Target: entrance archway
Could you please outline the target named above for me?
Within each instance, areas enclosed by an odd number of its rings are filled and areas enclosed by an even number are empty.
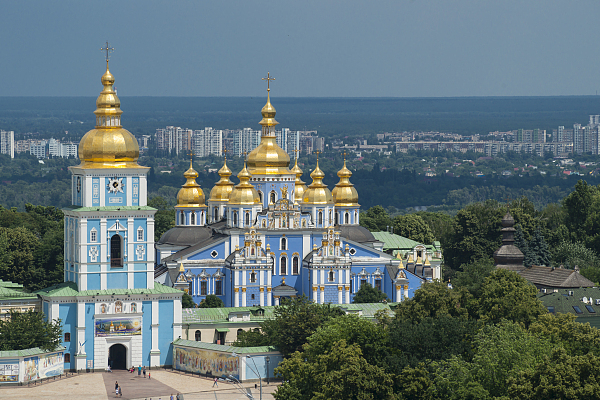
[[[127,357],[127,350],[125,346],[121,344],[115,344],[110,347],[109,352],[109,364],[113,370],[122,369],[127,369],[126,363]]]

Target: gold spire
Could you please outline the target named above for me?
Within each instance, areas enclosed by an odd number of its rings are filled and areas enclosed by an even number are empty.
[[[198,174],[193,168],[191,156],[190,159],[190,168],[183,174],[187,181],[186,182],[179,191],[177,197],[177,207],[206,207],[204,203],[205,201],[205,197],[203,191],[196,181]]]
[[[224,164],[222,168],[217,172],[221,178],[215,185],[210,192],[210,196],[209,201],[219,201],[224,202],[228,201],[232,192],[234,187],[234,183],[230,181],[229,177],[232,175],[232,171],[228,167],[226,163],[226,155],[225,157]]]
[[[278,123],[275,119],[276,110],[272,105],[270,101],[270,81],[275,80],[268,72],[267,78],[261,78],[267,81],[268,85],[268,91],[267,102],[261,111],[262,119],[259,123],[262,127],[261,143],[248,155],[248,166],[249,172],[253,175],[269,175],[292,174],[292,172],[288,169],[290,161],[290,157],[276,142],[275,130],[274,128]]]
[[[120,102],[113,88],[114,78],[109,69],[109,60],[108,53],[113,50],[106,42],[106,48],[100,48],[107,53],[106,60],[107,64],[106,71],[100,80],[104,88],[96,101],[97,109],[93,112],[96,116],[96,127],[84,135],[79,144],[79,157],[82,163],[79,167],[84,168],[145,168],[138,165],[137,161],[139,157],[139,147],[136,139],[131,133],[121,127],[121,115]]]
[[[252,184],[249,183],[251,176],[246,167],[246,163],[244,163],[244,167],[237,176],[240,180],[240,183],[234,187],[229,199],[229,204],[236,205],[253,205],[261,203],[258,193]]]
[[[295,165],[290,171],[296,175],[295,184],[295,193],[294,195],[296,203],[301,203],[303,200],[303,196],[307,188],[306,184],[301,179],[302,174],[303,176],[303,171],[299,168],[298,163],[298,158],[297,156],[298,150],[294,150],[296,153]]]
[[[310,175],[313,181],[308,187],[304,194],[303,199],[303,203],[308,204],[329,204],[333,203],[333,199],[331,193],[327,187],[323,182],[325,175],[319,168],[319,161],[318,156],[320,152],[317,150],[317,161],[316,166],[314,170]]]
[[[358,207],[358,194],[354,186],[349,180],[353,173],[346,167],[346,153],[344,153],[344,163],[342,168],[337,174],[340,180],[336,185],[332,192],[336,207],[337,206],[349,206]]]

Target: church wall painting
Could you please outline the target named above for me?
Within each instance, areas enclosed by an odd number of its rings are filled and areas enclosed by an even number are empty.
[[[38,357],[33,357],[29,358],[24,358],[24,374],[23,381],[26,382],[35,380],[39,379],[38,362],[39,361]]]
[[[0,382],[17,382],[19,377],[19,364],[18,360],[4,360],[0,365]]]
[[[100,318],[95,320],[95,336],[100,337],[108,336],[141,335],[141,317],[131,317],[127,318]]]
[[[175,369],[203,374],[210,372],[213,376],[222,376],[227,377],[232,374],[236,379],[239,379],[239,358],[229,354],[225,354],[207,350],[195,349],[191,348],[174,346]]]
[[[44,355],[39,357],[38,366],[39,375],[40,379],[43,378],[51,377],[60,375],[64,373],[64,359],[63,352],[59,352],[57,353],[52,353]]]

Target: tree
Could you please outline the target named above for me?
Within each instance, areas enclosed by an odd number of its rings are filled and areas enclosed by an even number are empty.
[[[306,356],[315,359],[320,355],[330,352],[334,343],[345,340],[348,345],[357,344],[361,349],[362,353],[369,364],[386,368],[386,358],[390,350],[388,346],[388,337],[386,329],[381,325],[355,315],[344,315],[330,319],[318,328],[316,332],[308,338],[308,346],[305,347],[304,352]]]
[[[502,269],[497,269],[488,276],[485,280],[481,290],[481,296],[478,303],[480,318],[485,322],[498,323],[503,319],[523,324],[526,328],[539,316],[548,312],[536,296],[538,290],[527,281],[515,272]]]
[[[528,254],[531,261],[531,265],[537,265],[550,266],[550,252],[547,244],[538,227],[535,231],[533,236],[528,245]]]
[[[479,298],[481,294],[481,289],[486,277],[490,275],[495,268],[493,259],[489,258],[474,261],[460,267],[461,271],[457,271],[453,280],[452,281],[453,287],[465,287],[475,298]]]
[[[580,323],[576,322],[576,316],[572,314],[553,314],[547,313],[539,316],[536,321],[530,325],[529,330],[533,335],[546,337],[553,345],[565,348],[570,355],[584,355],[590,353],[600,354],[600,330],[590,326],[590,323]]]
[[[265,343],[276,346],[283,355],[287,357],[296,351],[300,351],[307,340],[319,327],[330,319],[345,314],[339,307],[333,307],[327,303],[323,305],[314,303],[305,296],[302,297],[290,299],[285,299],[280,306],[276,306],[274,310],[274,318],[263,321],[260,325],[260,334],[266,337]],[[259,341],[255,337],[253,340]]]
[[[408,366],[415,367],[426,360],[442,360],[447,359],[455,355],[460,356],[467,360],[471,359],[473,355],[473,348],[472,343],[481,325],[475,320],[465,318],[445,316],[424,318],[417,322],[409,320],[396,320],[392,322],[389,331],[389,344],[390,348],[398,350],[401,355],[394,355],[391,351],[388,360],[393,370],[398,370]]]
[[[175,226],[175,212],[174,208],[170,206],[164,198],[160,196],[156,196],[148,200],[148,206],[158,209],[154,217],[155,223],[155,241],[158,242],[162,235],[169,230]]]
[[[353,303],[377,303],[385,301],[390,301],[386,294],[379,289],[373,287],[368,283],[364,283],[356,293],[353,299]]]
[[[215,295],[208,295],[198,304],[198,308],[220,308],[225,307],[224,303],[223,302],[220,298]]]
[[[62,333],[62,320],[44,321],[44,314],[32,310],[22,313],[12,310],[10,316],[10,320],[0,320],[0,350],[4,351],[25,349],[38,347],[44,351],[51,351],[60,345]]]
[[[36,289],[39,283],[43,280],[44,272],[35,261],[34,253],[40,244],[38,238],[30,231],[23,227],[13,228],[15,229],[0,227],[0,279],[20,283],[29,289]]]
[[[299,352],[294,353],[290,358],[283,361],[275,371],[284,381],[274,394],[275,399],[320,400],[397,399],[393,392],[393,376],[385,372],[382,368],[369,364],[363,356],[360,346],[353,344],[348,345],[344,339],[333,343],[330,351],[315,358],[306,358],[306,354]]]
[[[460,287],[451,289],[444,283],[440,281],[435,281],[422,284],[422,286],[414,292],[413,298],[404,301],[399,304],[396,310],[396,318],[404,320],[410,320],[417,322],[426,317],[439,317],[443,316],[458,317],[463,317],[476,316],[476,301],[470,293],[464,288]]]
[[[395,217],[393,220],[394,233],[426,245],[431,244],[435,239],[429,226],[418,214],[408,214]]]
[[[183,292],[182,303],[182,308],[194,308],[196,307],[196,303],[193,300],[192,296],[187,293],[188,292]]]
[[[360,218],[360,225],[367,228],[371,231],[386,231],[388,226],[392,226],[392,221],[389,216],[385,210],[382,206],[377,205],[368,209],[366,213],[361,213]]]
[[[525,370],[509,379],[508,394],[511,399],[524,400],[585,399],[595,399],[600,398],[600,357],[591,353],[580,356],[570,356],[564,348],[556,347],[549,358],[544,362],[538,363],[534,369]]]

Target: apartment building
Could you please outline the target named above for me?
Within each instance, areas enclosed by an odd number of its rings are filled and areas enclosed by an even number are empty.
[[[8,131],[0,130],[0,154],[10,155],[11,158],[14,158],[15,146],[14,131]]]

